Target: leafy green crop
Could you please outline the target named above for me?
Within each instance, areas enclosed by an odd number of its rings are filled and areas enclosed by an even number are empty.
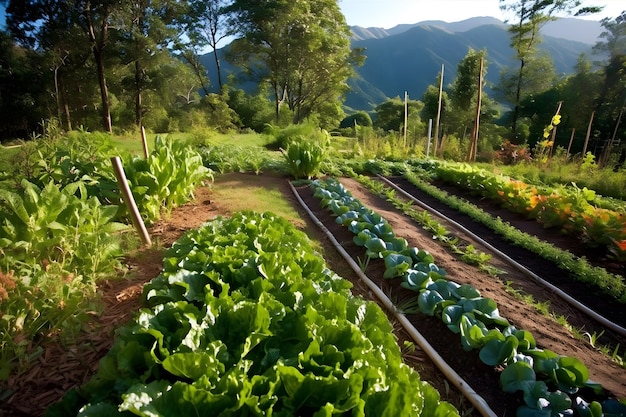
[[[23,195],[0,189],[0,212],[2,220],[0,227],[0,276],[5,276],[4,296],[0,295],[0,342],[2,353],[0,359],[0,379],[4,379],[15,365],[26,365],[31,354],[29,344],[37,351],[33,338],[61,329],[73,331],[85,317],[84,311],[94,310],[95,281],[101,276],[112,273],[119,267],[122,254],[120,232],[127,228],[124,224],[113,222],[117,211],[117,206],[102,206],[97,198],[75,193],[79,184],[73,183],[60,190],[52,181],[42,189],[24,179],[21,185],[24,191]]]
[[[350,284],[329,270],[320,256],[313,251],[306,236],[285,220],[269,214],[241,212],[229,219],[219,218],[183,236],[167,253],[162,274],[145,287],[144,294],[149,308],[142,309],[136,321],[122,329],[112,349],[101,361],[98,374],[84,386],[67,394],[63,401],[48,410],[47,416],[92,415],[186,416],[190,415],[313,416],[349,415],[356,416],[389,416],[408,415],[455,416],[459,413],[448,404],[440,401],[437,391],[420,380],[416,372],[402,363],[399,349],[386,316],[377,304],[352,296],[349,291]]]
[[[320,169],[326,157],[328,144],[324,143],[319,143],[303,137],[300,137],[295,139],[288,144],[287,150],[283,153],[285,161],[288,167],[288,170],[295,179],[316,177],[320,173]]]
[[[159,219],[163,210],[169,212],[173,208],[187,202],[193,195],[196,187],[204,181],[212,178],[212,171],[204,167],[201,155],[183,142],[176,142],[158,135],[155,139],[154,149],[147,159],[140,157],[134,157],[123,167],[139,210],[145,221],[152,222]]]
[[[363,223],[384,223],[383,219],[363,206],[335,179],[330,178],[324,181],[314,181],[310,184],[315,190],[315,195],[322,199],[322,205],[328,207],[337,215],[337,222],[345,225],[357,235],[359,241],[364,241],[368,257],[382,257],[386,266],[385,278],[401,277],[403,281],[401,285],[419,293],[417,301],[406,304],[412,306],[416,305],[423,314],[439,316],[452,332],[460,334],[461,344],[465,350],[480,349],[479,355],[482,361],[491,366],[506,366],[501,375],[502,388],[507,392],[522,391],[526,405],[518,409],[518,415],[531,416],[572,415],[571,405],[575,402],[568,396],[578,394],[581,388],[602,389],[588,380],[589,373],[586,367],[576,358],[556,354],[550,351],[537,348],[534,338],[529,332],[517,329],[499,314],[495,300],[481,297],[478,290],[469,285],[462,285],[445,279],[445,273],[435,265],[433,257],[424,251],[399,245],[395,251],[397,239],[389,229],[385,240],[373,233],[370,239],[360,230],[372,230],[354,226]],[[579,407],[581,414],[595,408],[583,405]],[[550,392],[546,385],[558,387],[556,391]],[[541,376],[545,381],[537,380],[537,375]],[[614,403],[606,403],[612,407]]]
[[[44,261],[61,264],[62,269],[71,272],[80,269],[83,273],[98,274],[110,272],[120,264],[117,260],[121,255],[119,240],[113,235],[127,226],[111,221],[116,217],[117,206],[104,206],[94,197],[77,197],[75,191],[79,184],[73,183],[60,190],[53,182],[41,189],[25,180],[22,182],[23,196],[0,188],[0,209],[3,219],[0,229],[0,250],[5,253],[4,264],[0,266],[7,271],[16,268],[18,263],[30,264]]]

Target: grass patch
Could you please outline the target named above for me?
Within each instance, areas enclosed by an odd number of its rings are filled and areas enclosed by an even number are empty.
[[[227,174],[216,176],[212,187],[213,193],[213,198],[218,204],[228,206],[232,212],[244,210],[253,210],[259,212],[271,212],[286,219],[300,229],[306,228],[305,222],[292,205],[284,196],[278,185],[274,182],[269,182],[266,177],[256,176],[245,174],[238,175],[246,175],[246,179],[242,180],[236,175]]]

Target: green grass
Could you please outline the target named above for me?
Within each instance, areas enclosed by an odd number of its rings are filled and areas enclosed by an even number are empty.
[[[176,141],[205,142],[213,145],[228,144],[243,146],[264,146],[267,140],[265,136],[257,133],[228,133],[224,134],[209,130],[200,132],[180,132],[160,134],[146,132],[149,152],[153,149],[155,138],[157,135],[170,138]],[[114,135],[111,137],[115,147],[122,153],[128,152],[134,155],[142,155],[143,151],[140,132],[131,132],[119,135]],[[1,168],[4,155],[0,156],[0,166]]]
[[[20,148],[18,147],[5,147],[0,144],[0,172],[5,172],[9,170],[11,163],[11,159],[19,152]]]
[[[286,219],[299,228],[305,227],[305,223],[293,206],[288,200],[286,200],[278,185],[275,181],[267,181],[263,176],[255,176],[247,174],[245,180],[235,175],[227,175],[222,175],[216,176],[212,187],[213,193],[212,199],[216,201],[221,205],[227,206],[231,212],[246,210],[252,210],[260,212],[268,211]]]

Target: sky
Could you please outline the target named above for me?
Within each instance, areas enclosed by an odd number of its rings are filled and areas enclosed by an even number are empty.
[[[346,18],[348,25],[353,26],[390,28],[400,24],[412,24],[427,20],[441,20],[449,23],[459,21],[478,16],[492,16],[503,21],[512,16],[505,16],[499,8],[499,0],[339,0],[339,5]],[[603,12],[584,19],[600,20],[605,17],[614,18],[620,15],[622,11],[626,9],[626,2],[622,0],[584,0],[583,5],[605,6]]]
[[[503,21],[508,19],[499,8],[499,0],[338,0],[340,7],[346,18],[348,25],[354,26],[390,28],[400,24],[412,24],[427,20],[442,20],[446,22],[457,22],[471,17],[482,16],[490,16],[495,17]],[[584,0],[583,5],[591,5],[604,6],[603,12],[589,17],[582,17],[587,19],[600,20],[605,17],[614,18],[620,15],[622,11],[626,9],[626,2],[622,0]],[[5,18],[4,7],[0,6],[0,28],[4,26]]]

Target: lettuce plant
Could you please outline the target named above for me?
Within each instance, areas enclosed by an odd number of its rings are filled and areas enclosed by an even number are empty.
[[[241,212],[229,219],[219,218],[185,235],[171,247],[164,260],[163,272],[143,289],[147,307],[142,309],[135,321],[122,329],[112,349],[101,361],[98,374],[84,386],[67,394],[63,401],[48,409],[47,416],[90,415],[186,416],[190,415],[251,416],[330,416],[334,415],[373,416],[403,415],[458,416],[458,412],[449,404],[439,400],[439,394],[429,385],[421,381],[415,371],[402,363],[399,347],[384,313],[377,304],[350,295],[350,284],[329,270],[320,256],[314,252],[306,236],[285,220],[269,214]]]

